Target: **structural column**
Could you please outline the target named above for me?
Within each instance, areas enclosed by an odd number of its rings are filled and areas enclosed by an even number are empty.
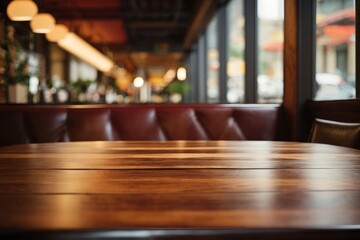
[[[284,94],[283,105],[285,109],[288,136],[291,140],[298,141],[305,141],[309,133],[310,124],[306,118],[305,105],[307,101],[312,99],[313,95],[313,83],[315,75],[315,29],[316,25],[315,21],[316,11],[315,5],[317,1],[309,0],[285,0],[285,24],[284,28],[285,32],[284,47]]]

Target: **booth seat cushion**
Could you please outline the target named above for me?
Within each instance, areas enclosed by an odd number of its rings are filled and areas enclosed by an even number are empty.
[[[282,140],[282,107],[278,105],[252,105],[188,104],[174,105],[170,104],[158,105],[151,105],[87,105],[31,106],[0,106],[0,145],[6,145],[32,143],[79,141],[122,140],[156,140],[160,141],[171,140]]]

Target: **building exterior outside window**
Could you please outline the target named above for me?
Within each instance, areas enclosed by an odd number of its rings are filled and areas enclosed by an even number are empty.
[[[215,103],[219,101],[220,94],[219,89],[219,59],[218,36],[218,23],[216,15],[212,20],[209,25],[206,33],[207,41],[207,102]]]
[[[346,99],[355,98],[355,10],[355,0],[317,0],[316,31],[316,78],[315,87],[316,93],[314,97],[318,100],[341,99]]]
[[[229,28],[228,26],[229,32],[228,52],[227,73],[228,77],[227,82],[227,101],[231,103],[244,102],[244,77],[245,73],[244,50],[245,46],[244,29],[244,24],[245,22],[243,10],[244,4],[243,0],[232,0],[227,6],[227,12],[228,20]]]
[[[258,51],[258,103],[278,103],[282,102],[283,92],[283,59],[284,25],[284,0],[258,0],[258,42],[259,46]]]

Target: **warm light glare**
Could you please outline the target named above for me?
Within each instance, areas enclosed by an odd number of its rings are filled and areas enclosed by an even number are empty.
[[[86,62],[103,72],[109,72],[113,68],[114,64],[110,59],[103,54],[88,43],[74,33],[69,32],[66,37],[58,41],[59,46],[76,56],[80,59]]]
[[[177,76],[178,80],[183,81],[185,80],[187,76],[185,75],[187,75],[186,70],[184,67],[179,67],[177,71]]]
[[[30,24],[32,31],[36,33],[47,33],[51,32],[54,28],[56,23],[54,17],[50,14],[45,13],[41,13],[36,15],[35,15],[31,21]]]
[[[48,41],[52,42],[56,42],[64,38],[66,38],[65,37],[69,31],[69,30],[65,25],[61,24],[57,24],[51,32],[46,34],[46,37]]]
[[[139,88],[143,86],[144,84],[144,79],[140,77],[137,77],[134,79],[134,83],[133,83],[135,87]]]
[[[165,82],[169,83],[170,82],[175,78],[176,74],[175,70],[171,69],[169,69],[164,76],[164,78]]]
[[[8,5],[7,10],[7,14],[9,18],[13,21],[29,21],[37,14],[38,10],[37,6],[33,1],[29,0],[14,0]]]

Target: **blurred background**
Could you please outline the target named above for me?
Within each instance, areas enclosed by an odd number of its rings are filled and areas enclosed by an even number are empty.
[[[170,102],[245,103],[245,84],[249,81],[256,81],[257,90],[256,103],[281,103],[283,95],[283,72],[284,0],[257,0],[256,9],[246,8],[246,0],[192,0],[102,0],[1,0],[0,18],[0,102],[4,104],[9,103],[47,104],[70,103],[156,103]],[[313,92],[315,99],[334,99],[355,98],[355,0],[317,0],[316,33],[316,73]],[[36,6],[36,12],[26,21],[18,17],[26,10],[31,12],[32,7],[17,6],[25,2],[25,6]],[[256,56],[256,66],[245,57],[246,48],[251,48]],[[255,15],[253,28],[245,28],[246,18]],[[246,35],[254,35],[253,44],[246,42]]]

